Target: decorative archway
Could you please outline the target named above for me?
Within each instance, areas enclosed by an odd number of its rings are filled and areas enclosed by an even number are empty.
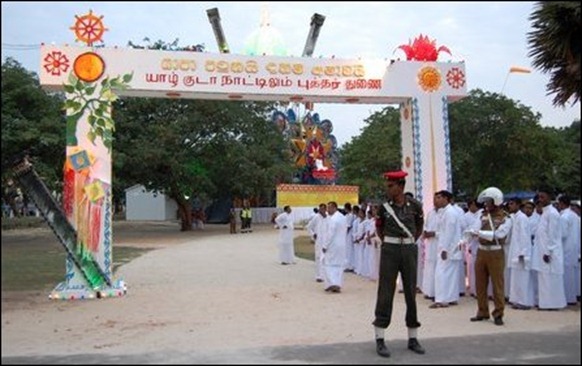
[[[42,45],[40,81],[45,88],[66,91],[67,141],[65,172],[64,212],[77,233],[78,252],[83,256],[92,256],[109,279],[112,274],[111,148],[115,124],[111,116],[111,105],[119,96],[152,97],[335,103],[400,104],[401,113],[403,170],[409,173],[406,190],[413,191],[427,212],[432,206],[432,197],[437,190],[452,188],[448,118],[448,103],[466,96],[465,64],[454,62],[303,58],[153,50]],[[97,294],[119,294],[125,285],[111,282],[102,288],[87,286],[87,281],[80,269],[68,259],[66,281],[57,286],[51,296],[57,298],[93,297]],[[100,19],[93,16],[94,27],[103,30]],[[74,30],[86,34],[88,25],[84,28]]]

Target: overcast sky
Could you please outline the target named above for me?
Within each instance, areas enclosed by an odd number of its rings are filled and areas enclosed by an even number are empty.
[[[395,49],[422,34],[449,48],[453,57],[441,53],[441,61],[465,61],[468,90],[478,88],[491,92],[501,92],[507,77],[503,94],[542,114],[542,126],[567,127],[576,119],[580,119],[580,104],[557,109],[552,106],[552,96],[546,96],[547,76],[532,68],[527,45],[527,33],[531,30],[529,17],[534,8],[534,2],[368,2],[272,2],[80,2],[18,2],[2,1],[2,61],[11,56],[31,71],[39,72],[41,43],[74,44],[75,34],[69,28],[75,24],[75,15],[81,16],[92,10],[95,15],[101,16],[107,31],[103,38],[106,46],[127,46],[128,40],[142,45],[144,37],[171,42],[178,37],[181,46],[203,43],[207,52],[218,52],[214,35],[205,10],[218,7],[224,32],[232,53],[244,53],[246,40],[259,26],[262,5],[267,4],[272,26],[279,32],[286,47],[288,55],[301,56],[309,30],[312,14],[318,13],[326,17],[312,57],[359,58],[405,58],[404,52]],[[316,104],[315,109],[323,119],[330,119],[334,125],[333,132],[340,146],[359,134],[364,125],[363,120],[384,106],[371,105]],[[531,74],[507,73],[512,65],[533,69]]]

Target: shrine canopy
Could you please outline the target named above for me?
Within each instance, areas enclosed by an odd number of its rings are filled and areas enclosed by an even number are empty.
[[[41,52],[40,83],[47,89],[62,90],[74,68],[76,75],[98,73],[89,82],[99,82],[101,78],[132,74],[128,88],[117,92],[119,96],[278,101],[300,102],[304,101],[337,103],[398,104],[412,97],[431,93],[445,95],[450,102],[466,96],[465,63],[352,59],[337,59],[267,56],[250,56],[230,54],[183,51],[170,51],[123,48],[95,48],[87,47],[42,45]]]

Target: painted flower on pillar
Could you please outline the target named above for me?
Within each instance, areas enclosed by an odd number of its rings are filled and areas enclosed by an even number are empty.
[[[465,84],[465,76],[464,71],[457,67],[455,67],[453,68],[447,72],[446,79],[447,83],[454,89],[458,89],[464,86]]]
[[[430,66],[426,66],[421,68],[417,75],[418,77],[418,83],[423,90],[427,92],[433,92],[437,91],[440,87],[442,83],[442,78],[438,69],[434,67]]]
[[[42,60],[46,63],[43,66],[47,72],[54,76],[59,76],[63,73],[67,72],[70,66],[69,64],[69,60],[66,55],[59,51],[54,51],[46,55],[47,56]]]

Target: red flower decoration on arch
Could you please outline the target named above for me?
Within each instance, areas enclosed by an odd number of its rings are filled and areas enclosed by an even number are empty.
[[[445,52],[451,54],[450,50],[444,46],[440,46],[437,50],[436,44],[436,40],[430,40],[428,36],[424,36],[420,33],[419,37],[415,38],[413,42],[409,41],[409,45],[401,45],[396,49],[402,49],[405,53],[408,61],[437,61],[438,55],[441,52]]]
[[[446,79],[447,83],[453,88],[458,89],[464,86],[466,82],[464,72],[459,68],[455,67],[453,68],[447,72]]]

